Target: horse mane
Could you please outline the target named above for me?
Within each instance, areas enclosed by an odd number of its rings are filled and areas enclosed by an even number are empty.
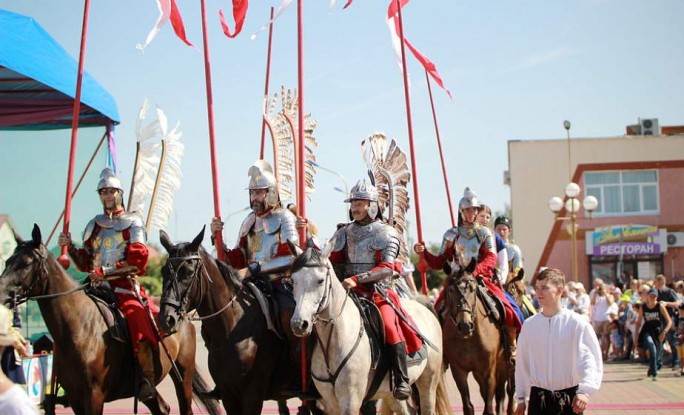
[[[317,267],[323,265],[323,260],[319,252],[310,246],[300,254],[301,255],[296,256],[292,265],[289,271],[290,274],[296,272],[305,267]]]
[[[29,240],[30,241],[23,241],[18,243],[15,252],[19,253],[20,251],[29,250],[34,250],[44,261],[46,273],[49,276],[58,275],[62,275],[66,277],[65,279],[71,286],[75,286],[76,282],[72,276],[66,272],[66,271],[59,263],[43,243],[39,241],[38,242]]]
[[[224,279],[229,286],[233,292],[238,292],[243,287],[242,282],[238,276],[237,271],[233,267],[226,263],[218,259],[215,259],[212,257],[216,263],[219,270]]]

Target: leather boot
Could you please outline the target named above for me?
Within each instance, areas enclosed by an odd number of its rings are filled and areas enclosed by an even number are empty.
[[[136,355],[141,374],[141,381],[138,393],[138,399],[142,402],[148,401],[156,396],[155,381],[154,358],[152,347],[148,341],[139,341],[138,348]]]
[[[516,357],[517,332],[515,327],[508,326],[504,326],[505,332],[507,339],[507,350],[509,361],[515,367]]]
[[[408,376],[407,365],[406,344],[405,342],[401,342],[387,346],[390,353],[391,362],[393,366],[393,374],[394,384],[393,395],[396,399],[405,400],[411,395],[411,389]]]

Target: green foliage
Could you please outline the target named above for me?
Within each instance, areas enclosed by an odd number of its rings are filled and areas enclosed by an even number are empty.
[[[147,266],[146,275],[138,278],[140,283],[145,289],[150,296],[160,296],[162,292],[162,280],[161,269],[164,263],[165,257],[157,256],[150,259]]]
[[[446,277],[445,273],[441,270],[436,270],[428,269],[426,279],[427,279],[428,291],[434,288],[440,289],[443,281]],[[419,256],[415,252],[411,252],[410,259],[416,268],[413,274],[414,281],[419,291],[421,288],[421,277],[420,273],[417,269],[417,264],[419,260]],[[425,248],[433,253],[439,252],[440,245],[435,244],[431,244]]]

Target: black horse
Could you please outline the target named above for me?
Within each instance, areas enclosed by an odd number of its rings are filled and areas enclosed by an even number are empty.
[[[279,400],[280,413],[289,414],[284,402],[285,396],[280,393],[290,381],[289,365],[286,341],[267,326],[267,322],[255,293],[238,278],[234,269],[210,256],[201,245],[204,235],[204,228],[192,242],[174,245],[164,231],[159,232],[161,243],[169,254],[167,261],[162,269],[163,289],[161,301],[160,324],[165,331],[173,331],[182,321],[186,320],[189,312],[195,309],[202,323],[201,333],[208,351],[208,368],[217,386],[216,393],[220,396],[227,414],[260,415],[265,400]]]

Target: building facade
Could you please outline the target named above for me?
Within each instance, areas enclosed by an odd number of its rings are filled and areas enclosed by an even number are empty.
[[[523,251],[528,278],[536,274],[540,267],[552,267],[562,269],[571,280],[575,278],[586,285],[599,277],[609,282],[616,282],[621,278],[635,277],[649,279],[662,272],[669,280],[684,277],[684,134],[671,135],[648,135],[595,138],[515,141],[508,142],[509,170],[506,175],[510,183],[514,239]],[[598,207],[590,214],[581,207],[576,215],[576,278],[573,274],[573,243],[569,215],[565,208],[555,215],[549,208],[549,199],[555,196],[567,201],[564,190],[569,182],[577,183],[581,190],[577,197],[580,201],[590,194],[598,199]]]

